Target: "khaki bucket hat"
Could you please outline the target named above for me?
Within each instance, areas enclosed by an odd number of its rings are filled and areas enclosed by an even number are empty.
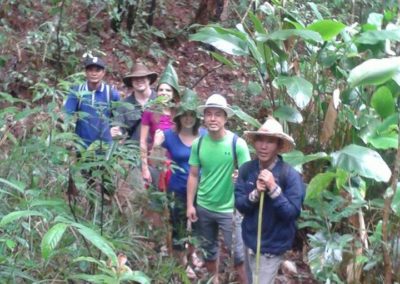
[[[290,152],[294,148],[295,144],[294,139],[290,136],[288,134],[284,133],[282,125],[276,120],[272,117],[267,117],[267,119],[263,125],[256,131],[245,131],[244,134],[245,138],[252,144],[254,145],[254,140],[256,136],[266,136],[275,137],[281,139],[283,143],[281,148],[280,153]]]
[[[132,84],[131,79],[137,77],[149,77],[150,83],[151,84],[153,84],[156,80],[158,76],[159,75],[155,72],[151,71],[142,63],[136,63],[131,72],[123,77],[123,81],[126,86],[128,87],[132,87]]]

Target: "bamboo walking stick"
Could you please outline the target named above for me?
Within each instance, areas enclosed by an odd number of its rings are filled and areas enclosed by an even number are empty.
[[[263,190],[260,194],[259,210],[258,219],[257,238],[256,257],[256,269],[255,278],[254,280],[255,284],[259,284],[259,280],[260,260],[260,253],[261,243],[262,223],[262,217],[264,201],[264,193]]]

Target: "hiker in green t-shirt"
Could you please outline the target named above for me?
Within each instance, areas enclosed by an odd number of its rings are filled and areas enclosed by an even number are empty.
[[[204,114],[204,122],[208,131],[206,135],[195,140],[192,146],[191,155],[189,160],[190,168],[187,190],[187,217],[192,222],[197,222],[197,229],[202,242],[202,247],[205,253],[204,257],[207,270],[214,276],[213,283],[219,283],[218,278],[218,232],[220,229],[229,252],[231,251],[233,229],[235,228],[234,262],[238,283],[247,283],[247,279],[244,266],[244,253],[239,216],[234,216],[234,200],[232,175],[235,169],[235,157],[239,166],[251,159],[246,142],[225,128],[226,123],[228,118],[234,115],[233,111],[228,105],[225,98],[217,93],[208,98],[205,105],[197,107],[199,112]],[[196,205],[193,203],[196,195]]]

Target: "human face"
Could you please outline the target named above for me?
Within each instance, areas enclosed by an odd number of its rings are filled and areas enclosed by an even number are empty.
[[[150,81],[149,77],[145,76],[143,77],[132,77],[132,79],[131,80],[134,91],[137,92],[142,93],[147,91],[150,90]]]
[[[182,128],[191,129],[193,128],[196,122],[196,113],[192,111],[188,111],[184,113],[179,117]]]
[[[215,108],[211,107],[213,108],[206,108],[204,111],[204,119],[205,125],[207,128],[209,132],[219,132],[224,130],[225,123],[227,122],[227,116],[224,110],[223,110],[219,108]]]
[[[92,66],[88,66],[85,71],[87,80],[88,81],[90,85],[94,85],[95,86],[99,84],[102,81],[105,74],[105,69],[95,65],[90,65]]]
[[[165,83],[163,83],[159,85],[157,91],[157,96],[162,96],[165,98],[165,102],[168,102],[172,100],[174,92],[172,87],[169,85]]]
[[[263,165],[268,166],[272,163],[273,163],[281,148],[279,141],[279,139],[280,138],[261,135],[255,137],[254,143],[254,147],[258,158]]]

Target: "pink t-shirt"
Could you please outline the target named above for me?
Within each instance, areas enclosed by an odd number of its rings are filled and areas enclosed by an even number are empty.
[[[156,113],[149,111],[144,111],[142,117],[142,125],[146,125],[149,126],[149,148],[147,148],[151,150],[154,139],[155,133],[157,129],[164,130],[171,129],[174,125],[174,123],[170,115],[160,114],[161,113]]]

